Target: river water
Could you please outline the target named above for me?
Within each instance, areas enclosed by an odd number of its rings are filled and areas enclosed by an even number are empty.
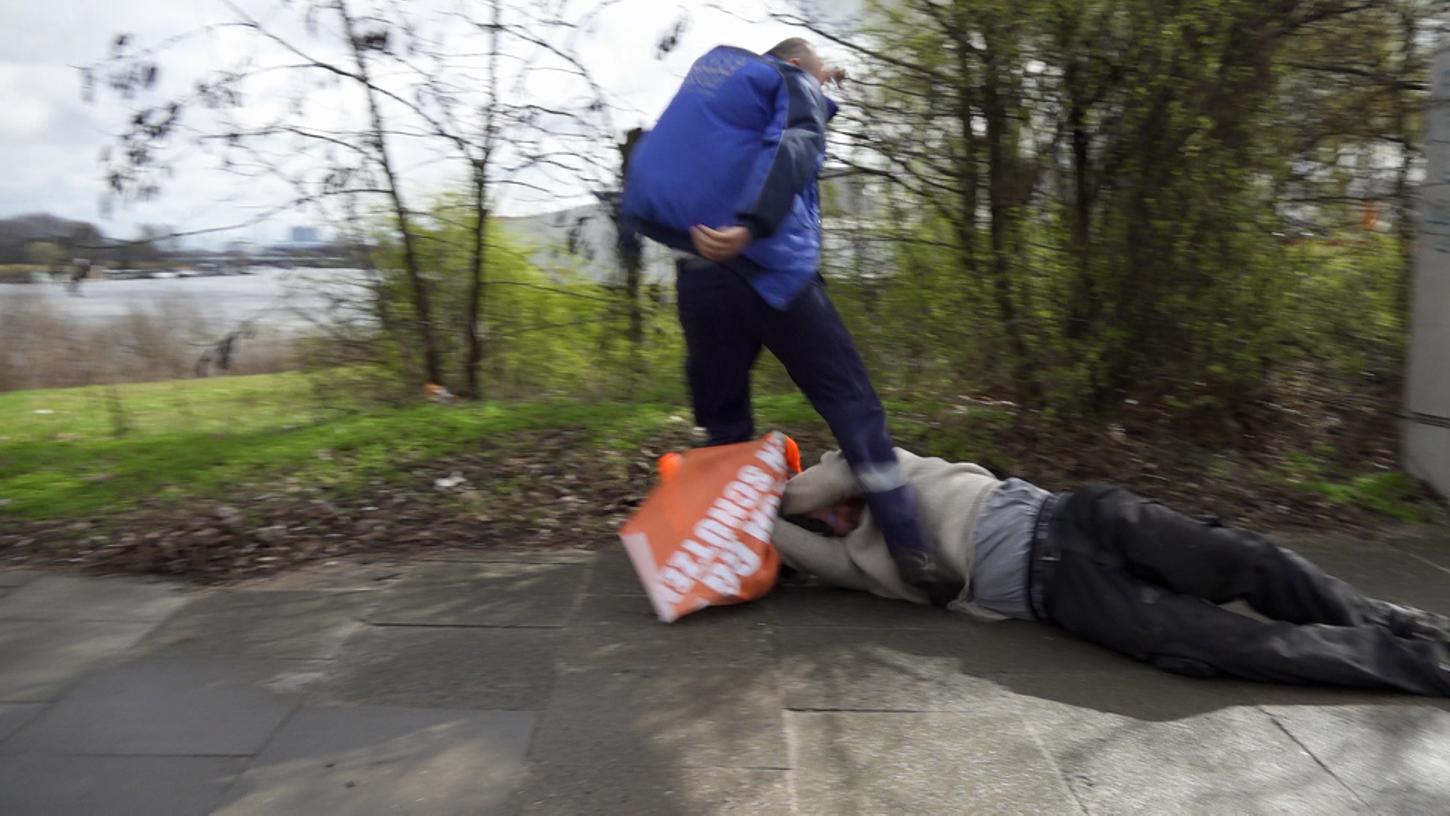
[[[49,312],[81,326],[103,324],[138,312],[156,314],[185,314],[205,317],[208,322],[220,325],[239,324],[247,319],[280,330],[300,331],[324,317],[329,301],[323,292],[343,287],[349,280],[358,280],[359,270],[335,269],[286,269],[258,267],[252,275],[189,278],[88,281],[82,284],[80,297],[68,294],[63,284],[0,284],[0,300],[38,298]]]

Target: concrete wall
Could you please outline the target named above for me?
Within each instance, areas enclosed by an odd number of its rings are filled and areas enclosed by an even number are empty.
[[[1450,40],[1443,44],[1433,63],[1431,100],[1427,120],[1427,168],[1420,194],[1420,224],[1411,294],[1410,339],[1403,456],[1406,469],[1433,484],[1441,493],[1450,497]]]

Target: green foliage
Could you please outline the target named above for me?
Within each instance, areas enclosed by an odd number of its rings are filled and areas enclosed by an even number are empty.
[[[1342,505],[1354,504],[1401,521],[1413,523],[1427,520],[1422,508],[1414,503],[1420,496],[1420,487],[1416,480],[1402,472],[1392,471],[1360,476],[1343,483],[1325,482],[1311,482],[1306,487],[1327,496],[1335,503]]]
[[[26,246],[26,256],[31,262],[48,270],[56,270],[65,262],[67,253],[65,249],[54,242],[40,241],[31,243]]]
[[[943,3],[870,2],[864,24],[842,41],[860,44],[864,83],[834,123],[847,159],[873,170],[856,190],[828,183],[823,193],[831,291],[880,387],[913,403],[988,395],[1061,422],[1110,419],[1128,399],[1174,417],[1232,423],[1306,369],[1351,385],[1366,370],[1385,380],[1400,365],[1407,257],[1414,231],[1403,208],[1405,173],[1416,159],[1425,45],[1416,35],[1437,12],[1420,0],[1365,6],[1335,0],[1159,2],[955,0]],[[481,337],[483,396],[573,395],[683,398],[680,332],[662,298],[629,295],[616,281],[590,281],[578,269],[537,267],[537,253],[489,225],[484,248]],[[456,392],[465,381],[476,215],[463,195],[442,198],[413,228],[447,383]],[[379,331],[371,357],[415,389],[421,377],[411,293],[397,246],[385,246],[377,260],[393,333]],[[1367,189],[1400,197],[1384,212],[1394,226],[1358,224]],[[755,373],[758,394],[794,390],[785,372],[767,358]]]
[[[1442,12],[1416,0],[1366,6],[1327,1],[1263,4],[1254,0],[987,2],[873,3],[855,39],[871,85],[838,119],[855,162],[875,169],[876,198],[890,203],[851,228],[891,247],[888,279],[860,279],[841,308],[866,337],[874,367],[907,392],[980,391],[1009,397],[1060,419],[1111,416],[1125,397],[1149,403],[1171,414],[1232,416],[1261,400],[1279,372],[1306,367],[1337,376],[1398,370],[1411,223],[1405,182],[1415,161],[1428,39],[1414,35]],[[1393,234],[1359,220],[1370,188],[1390,199]],[[864,215],[828,195],[837,215]],[[861,254],[839,250],[848,271]]]
[[[1286,340],[1298,346],[1290,350],[1294,358],[1313,360],[1342,377],[1351,377],[1367,369],[1380,376],[1394,376],[1399,370],[1405,334],[1405,316],[1398,305],[1400,261],[1396,239],[1384,235],[1347,234],[1338,239],[1303,242],[1292,248],[1287,259],[1293,277],[1285,302]]]
[[[482,397],[558,396],[680,396],[681,339],[672,314],[642,296],[635,307],[644,311],[644,342],[635,347],[627,339],[629,305],[622,287],[591,281],[576,267],[539,268],[532,258],[540,248],[518,242],[495,223],[489,223],[485,238],[481,293]],[[448,385],[455,389],[466,380],[468,315],[475,236],[470,211],[455,198],[444,198],[427,221],[413,228],[419,258],[431,295],[435,336],[439,339]],[[402,268],[401,247],[385,243],[375,259],[382,278],[380,297],[397,324],[405,326],[417,319]],[[404,382],[416,382],[417,348],[410,334],[377,334],[374,360],[396,372]]]
[[[1424,503],[1422,488],[1414,478],[1400,471],[1388,470],[1356,474],[1330,464],[1334,450],[1321,446],[1317,450],[1289,453],[1270,480],[1308,494],[1325,497],[1333,504],[1343,506],[1356,506],[1405,522],[1430,522],[1440,518],[1439,513]]]

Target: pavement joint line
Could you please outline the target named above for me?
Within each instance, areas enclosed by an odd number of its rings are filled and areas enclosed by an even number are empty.
[[[585,567],[583,576],[572,598],[571,603],[565,618],[570,621],[575,620],[583,606],[587,593],[587,589],[591,584],[598,561],[598,557],[589,559]]]
[[[1031,738],[1041,754],[1057,777],[1061,785],[1067,792],[1083,815],[1087,816],[1091,812],[1052,753],[1047,749],[1045,740],[1037,728],[1024,714],[1020,702],[1015,702],[1015,713],[1023,729]]]
[[[258,757],[270,746],[277,736],[298,714],[304,707],[306,698],[300,695],[285,716],[271,731],[254,754],[234,755],[248,760],[245,767],[239,772],[235,776],[222,793],[218,801],[229,801],[231,793],[239,788],[242,783],[242,777],[253,768]]]
[[[542,705],[536,709],[529,709],[528,712],[534,715],[533,725],[530,729],[527,742],[522,753],[522,760],[525,765],[531,764],[549,767],[549,762],[535,758],[534,752],[537,745],[542,724],[549,707],[552,703],[558,687],[557,678],[559,670],[556,666],[547,696]]]
[[[784,732],[784,738],[786,749],[786,755],[793,766],[795,762],[801,752],[795,728],[791,727],[791,719],[789,715],[795,712],[788,708],[783,708],[781,725]],[[792,767],[787,778],[788,804],[790,814],[802,814],[798,782],[800,774]]]
[[[1389,541],[1389,546],[1393,549],[1414,559],[1422,562],[1430,566],[1439,571],[1450,574],[1450,568],[1410,550],[1404,548]]]
[[[1354,800],[1371,812],[1375,810],[1359,794],[1354,788],[1347,783],[1314,752],[1285,726],[1281,720],[1266,709],[1260,703],[1254,706],[1271,720],[1278,729],[1282,732],[1332,778],[1354,798]]]
[[[20,703],[20,705],[33,705],[40,708],[25,719],[8,734],[0,739],[0,756],[5,752],[4,745],[32,725],[54,705],[56,701],[47,701],[43,702],[36,702]]]

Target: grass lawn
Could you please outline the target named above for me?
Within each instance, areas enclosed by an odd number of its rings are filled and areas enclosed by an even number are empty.
[[[221,497],[238,484],[259,485],[287,477],[345,488],[439,456],[479,449],[484,441],[508,443],[510,433],[557,428],[581,428],[601,450],[630,447],[689,411],[683,406],[656,404],[587,404],[566,401],[448,406],[430,405],[348,412],[320,404],[303,374],[281,374],[85,388],[0,393],[0,502],[6,502],[0,513],[34,519],[80,517],[126,508],[142,498]],[[799,397],[766,397],[758,400],[762,416],[780,425],[820,421]]]
[[[81,519],[130,508],[143,499],[173,504],[191,499],[267,493],[290,484],[321,485],[346,493],[379,479],[408,478],[416,468],[444,456],[528,445],[554,429],[583,431],[563,445],[586,445],[591,465],[628,478],[630,464],[645,444],[679,444],[689,412],[684,404],[649,402],[593,404],[566,400],[363,409],[321,400],[304,374],[279,374],[0,394],[0,517],[45,520]],[[1065,436],[1044,453],[1033,443],[1011,442],[1012,414],[989,408],[961,416],[924,406],[888,405],[892,427],[902,446],[950,459],[980,462],[997,473],[1047,478],[1043,483],[1059,489],[1101,473],[1059,474],[1061,450],[1109,457],[1100,468],[1113,480],[1132,484],[1137,451],[1089,437]],[[1202,498],[1197,482],[1202,475],[1212,483],[1251,483],[1274,491],[1279,502],[1361,508],[1406,522],[1443,517],[1442,505],[1425,501],[1419,483],[1395,469],[1367,474],[1334,472],[1315,453],[1291,454],[1274,470],[1260,473],[1241,466],[1223,474],[1199,473],[1184,451],[1143,450],[1156,466],[1180,465],[1177,481],[1147,481],[1147,493],[1182,482],[1185,507]],[[782,428],[802,439],[810,462],[830,440],[821,420],[799,395],[756,395],[759,428]]]

